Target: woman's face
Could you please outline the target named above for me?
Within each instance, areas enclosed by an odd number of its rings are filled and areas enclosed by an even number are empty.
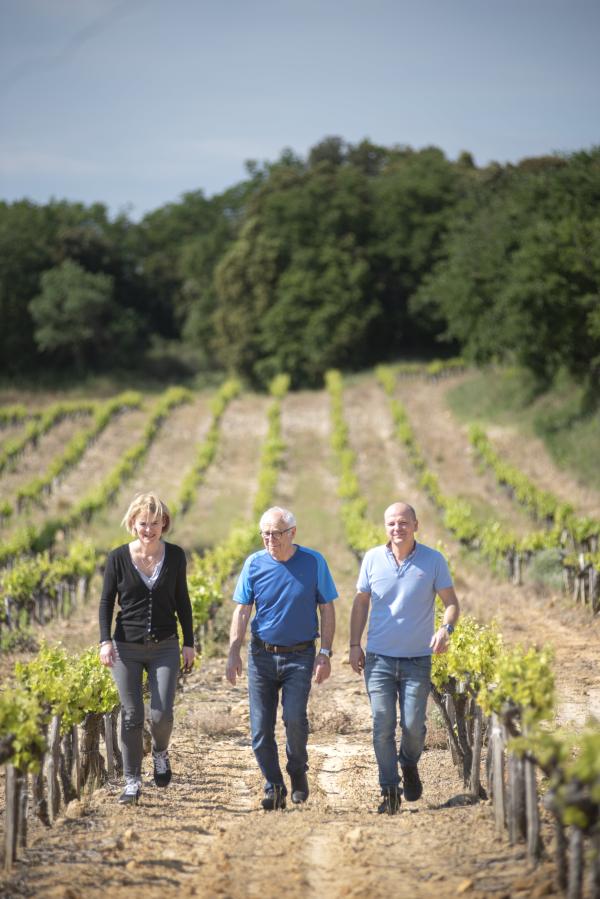
[[[150,511],[146,510],[138,514],[133,525],[133,529],[141,544],[150,544],[160,539],[164,525],[164,520],[154,516]]]

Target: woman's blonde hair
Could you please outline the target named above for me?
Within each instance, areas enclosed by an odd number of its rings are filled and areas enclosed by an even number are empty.
[[[133,499],[121,523],[131,534],[136,534],[133,526],[138,516],[142,513],[150,514],[152,518],[161,519],[163,523],[163,533],[167,532],[171,525],[171,516],[168,508],[155,493],[151,492],[137,494]]]

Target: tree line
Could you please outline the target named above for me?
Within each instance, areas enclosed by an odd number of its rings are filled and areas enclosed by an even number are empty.
[[[111,218],[104,204],[85,205],[63,201],[0,203],[0,356],[4,372],[13,377],[52,372],[146,371],[170,358],[168,374],[221,371],[240,375],[262,388],[280,371],[290,371],[294,386],[321,385],[324,372],[331,367],[357,369],[390,359],[461,353],[474,362],[511,361],[527,367],[541,385],[548,385],[562,368],[594,392],[600,370],[600,149],[521,160],[520,164],[477,167],[467,151],[451,162],[439,148],[381,147],[366,140],[354,145],[330,136],[313,147],[304,159],[287,149],[276,162],[247,162],[245,179],[222,193],[207,198],[202,191],[191,192],[134,222],[124,213]]]

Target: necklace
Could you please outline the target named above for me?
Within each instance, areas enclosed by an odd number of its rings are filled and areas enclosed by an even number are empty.
[[[135,564],[143,569],[153,571],[162,560],[164,556],[164,551],[162,554],[159,547],[156,553],[150,554],[145,556],[138,550],[132,550],[132,554]]]

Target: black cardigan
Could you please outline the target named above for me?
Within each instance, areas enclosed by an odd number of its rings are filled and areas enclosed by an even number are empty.
[[[114,639],[123,642],[141,642],[147,634],[158,641],[177,633],[176,615],[182,627],[184,645],[190,647],[194,646],[192,612],[186,578],[186,560],[184,552],[179,546],[165,542],[165,553],[162,568],[158,579],[152,588],[147,587],[133,563],[127,543],[110,552],[107,559],[99,611],[100,641],[111,640],[111,626],[115,600],[118,596],[120,610],[117,614]]]

